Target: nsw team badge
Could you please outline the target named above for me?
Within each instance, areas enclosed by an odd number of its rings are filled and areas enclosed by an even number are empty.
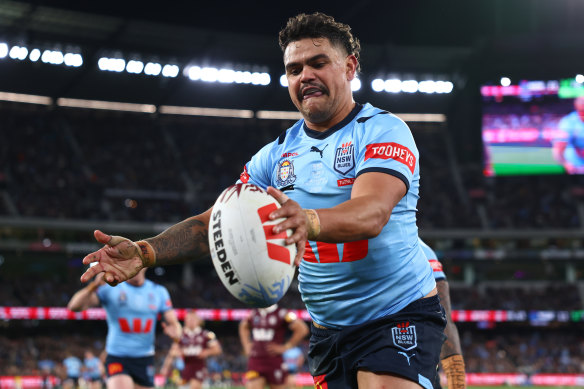
[[[354,146],[351,141],[344,143],[336,149],[334,160],[334,170],[343,175],[347,173],[355,167]]]
[[[399,323],[396,327],[391,328],[392,338],[394,345],[399,348],[405,351],[408,351],[415,348],[417,345],[417,338],[415,326],[410,326],[410,322]]]
[[[277,174],[276,183],[280,187],[289,185],[295,182],[296,178],[294,174],[294,166],[292,161],[288,159],[284,159],[283,161],[278,164],[278,170]]]

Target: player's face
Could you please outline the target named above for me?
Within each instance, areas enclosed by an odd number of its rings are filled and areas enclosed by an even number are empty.
[[[352,93],[350,83],[355,76],[357,60],[353,55],[347,55],[342,48],[332,45],[327,38],[308,38],[292,42],[285,48],[284,59],[289,93],[292,101],[307,122],[330,127],[345,117],[353,107]]]
[[[185,327],[192,329],[194,329],[200,326],[201,322],[201,320],[196,313],[192,312],[193,313],[187,313],[185,317]]]

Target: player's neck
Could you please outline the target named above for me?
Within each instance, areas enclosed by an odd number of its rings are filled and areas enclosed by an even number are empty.
[[[323,122],[319,123],[314,123],[306,118],[304,119],[307,127],[312,130],[320,132],[323,132],[331,128],[345,119],[352,111],[356,105],[355,101],[351,98],[350,102],[346,104],[337,112],[329,119]]]

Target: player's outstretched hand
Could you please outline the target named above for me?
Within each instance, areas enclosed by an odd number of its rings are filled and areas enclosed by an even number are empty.
[[[299,266],[305,250],[305,246],[308,235],[307,219],[306,214],[300,205],[296,202],[292,200],[285,194],[276,188],[269,186],[266,192],[271,195],[281,204],[281,208],[274,211],[270,214],[270,219],[286,218],[287,219],[276,225],[273,230],[275,235],[287,229],[292,229],[293,234],[285,240],[286,244],[295,244],[297,248],[297,253],[294,261],[296,266]]]
[[[95,240],[105,245],[101,249],[86,256],[83,260],[83,264],[87,265],[96,262],[98,263],[90,267],[81,277],[81,282],[87,282],[98,274],[104,272],[104,279],[109,285],[114,286],[135,276],[144,266],[139,246],[134,242],[124,237],[108,235],[98,230],[94,231]]]

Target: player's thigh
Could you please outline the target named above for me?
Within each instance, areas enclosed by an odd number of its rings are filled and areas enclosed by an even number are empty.
[[[287,388],[286,384],[277,385],[273,384],[272,384],[268,386],[270,387],[268,388],[273,389],[285,389]]]
[[[117,374],[110,376],[107,380],[107,389],[134,389],[134,381],[129,375],[125,374]]]
[[[192,389],[201,389],[202,387],[202,382],[197,379],[193,379],[195,378],[189,380],[189,388]]]
[[[357,373],[357,381],[359,389],[379,389],[383,388],[400,389],[419,389],[421,386],[415,382],[396,375],[386,374],[381,374],[360,370]]]
[[[266,384],[267,383],[265,378],[263,377],[259,377],[248,380],[246,383],[245,386],[246,389],[264,389],[264,388]]]

